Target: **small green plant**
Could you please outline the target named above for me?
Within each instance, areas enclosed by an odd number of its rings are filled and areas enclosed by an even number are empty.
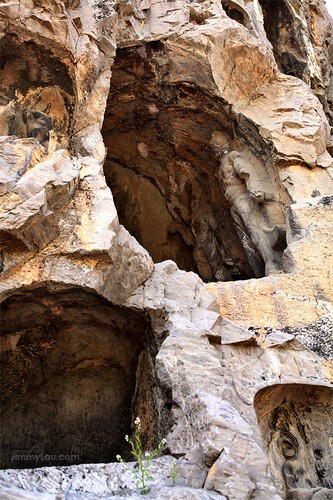
[[[162,439],[157,447],[151,452],[144,452],[143,450],[141,426],[140,418],[138,416],[135,420],[135,429],[133,437],[125,436],[125,440],[131,445],[131,454],[138,463],[138,469],[130,469],[136,477],[136,489],[141,488],[141,493],[144,495],[148,494],[148,484],[151,474],[150,472],[151,460],[157,457],[162,450],[167,440]],[[125,460],[119,455],[115,456],[119,462],[126,464]]]
[[[175,486],[177,474],[177,461],[175,460],[173,460],[171,472],[172,485]]]

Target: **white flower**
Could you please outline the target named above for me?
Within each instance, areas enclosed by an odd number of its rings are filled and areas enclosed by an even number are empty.
[[[144,454],[146,458],[149,458],[150,456],[150,452],[146,451]]]
[[[164,437],[161,441],[163,445],[165,445],[167,441],[166,440]]]
[[[127,435],[125,435],[125,439],[128,443],[129,440],[129,436]]]
[[[140,426],[140,422],[141,422],[139,417],[136,417],[135,421],[135,425]]]
[[[116,458],[119,462],[121,460],[121,456],[120,455],[116,455]]]

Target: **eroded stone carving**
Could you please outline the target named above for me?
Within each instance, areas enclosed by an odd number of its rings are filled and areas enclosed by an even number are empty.
[[[299,386],[291,384],[273,386],[263,390],[261,394],[256,396],[255,401],[257,415],[263,438],[268,440],[268,453],[274,473],[283,486],[285,496],[288,500],[333,499],[333,483],[331,472],[332,453],[329,446],[331,429],[332,413],[332,393],[329,387],[305,385]]]
[[[260,276],[260,264],[253,250],[253,245],[262,258],[265,264],[265,274],[267,275],[281,271],[281,263],[276,249],[282,247],[285,236],[285,225],[277,223],[276,196],[268,182],[265,182],[264,176],[259,172],[254,172],[258,165],[251,165],[249,155],[240,151],[232,150],[230,144],[220,132],[213,132],[211,140],[211,144],[214,152],[220,160],[219,179],[221,187],[230,206],[230,211],[238,233],[249,259],[252,268],[256,276]],[[257,178],[253,182],[253,176]]]
[[[74,192],[78,181],[78,166],[71,161],[68,152],[62,149],[49,154],[50,132],[53,128],[53,119],[46,113],[29,106],[29,100],[13,98],[0,94],[0,163],[1,167],[0,178],[0,197],[3,207],[0,217],[0,247],[1,253],[0,268],[7,271],[17,263],[15,253],[34,251],[43,247],[55,238],[58,233],[57,225],[54,213],[67,203]]]
[[[321,485],[326,488],[333,490],[333,481],[331,468],[329,462],[325,458],[325,454],[323,449],[320,445],[314,448],[315,462],[315,468]]]
[[[207,279],[232,274],[226,267],[244,269],[246,260],[225,200],[214,174],[219,162],[211,162],[210,137],[213,130],[234,129],[238,136],[230,149],[254,160],[242,144],[250,143],[253,151],[262,151],[281,173],[279,161],[293,168],[297,179],[285,180],[286,189],[292,184],[294,202],[301,200],[299,185],[304,183],[304,166],[329,165],[329,160],[318,162],[326,146],[324,116],[319,104],[306,85],[293,77],[281,77],[265,40],[258,2],[238,0],[232,3],[242,5],[243,18],[231,2],[223,1],[223,8],[232,19],[223,14],[221,3],[194,2],[195,16],[186,2],[153,2],[144,19],[136,20],[134,8],[125,5],[113,11],[113,5],[89,0],[44,2],[21,0],[19,8],[17,2],[6,2],[0,11],[5,32],[17,31],[16,57],[11,57],[12,47],[5,51],[9,36],[4,36],[1,43],[2,81],[7,86],[11,76],[13,93],[18,87],[23,97],[30,96],[27,107],[51,113],[58,145],[66,133],[69,143],[77,145],[75,134],[79,131],[80,146],[73,164],[80,168],[80,181],[75,177],[77,188],[65,211],[52,181],[44,183],[46,196],[56,192],[56,199],[38,200],[42,222],[45,210],[56,205],[59,234],[46,247],[44,237],[37,249],[43,248],[19,269],[6,274],[4,284],[6,293],[16,287],[53,281],[78,284],[94,291],[121,306],[127,298],[133,307],[151,316],[154,330],[158,324],[161,341],[169,334],[160,351],[159,373],[167,388],[175,426],[171,438],[171,446],[209,464],[221,453],[220,469],[225,477],[215,477],[213,488],[232,499],[234,485],[242,484],[245,495],[261,500],[273,499],[265,454],[255,445],[256,422],[250,417],[252,392],[273,383],[289,380],[323,383],[325,365],[311,353],[290,342],[277,347],[271,344],[263,354],[251,334],[248,344],[224,346],[221,333],[221,357],[209,343],[211,337],[218,344],[217,334],[209,333],[210,301],[201,295],[202,285],[193,273],[172,272],[172,263],[164,264],[165,280],[156,265],[153,280],[147,280],[154,267],[148,255],[119,225],[111,194],[105,184],[101,166],[104,150],[99,144],[98,129],[102,123],[113,55],[122,53],[123,65],[112,64],[113,89],[107,111],[115,114],[114,122],[105,126],[106,135],[114,133],[116,122],[123,124],[110,147],[109,178],[118,159],[124,175],[118,176],[141,189],[141,181],[135,184],[129,176],[130,168],[142,172],[144,181],[150,180],[158,199],[167,200],[173,220],[165,226],[173,239],[183,238],[185,245],[176,245],[181,250],[198,243],[198,259]],[[316,317],[320,315],[330,296],[322,262],[327,262],[328,275],[332,232],[329,225],[317,216],[318,210],[306,202],[310,215],[297,214],[303,221],[296,229],[311,233],[311,242],[296,242],[294,275],[272,276],[268,279],[238,284],[232,297],[236,303],[230,316],[248,320],[241,297],[248,293],[252,304],[267,303],[267,309],[274,309],[282,326],[290,325],[283,294],[290,298],[292,312],[302,303],[317,302]],[[311,400],[298,408],[308,418],[319,412],[316,422],[327,424],[328,419]],[[39,181],[38,166],[21,177],[19,195]],[[310,450],[310,464],[304,475],[311,471],[312,484],[319,488],[324,477]],[[89,435],[84,439],[80,432],[70,449],[75,454],[80,447],[89,448]],[[279,203],[267,200],[253,205],[265,214]],[[56,324],[55,320],[43,330],[43,349]],[[146,52],[147,40],[159,49],[140,59],[139,54]],[[253,251],[253,261],[260,254],[248,236],[249,252]],[[37,364],[36,351],[27,349],[27,360]],[[283,223],[282,217],[267,216],[273,227]],[[150,63],[153,59],[166,61],[160,71]],[[279,473],[287,458],[277,451]],[[153,233],[144,214],[141,221],[149,236]],[[306,170],[310,185],[319,172]],[[207,200],[214,210],[199,214]],[[319,174],[327,190],[329,172]],[[189,493],[172,491],[170,495],[189,498]],[[292,419],[294,406],[281,412]],[[219,274],[219,249],[225,249]],[[301,321],[309,321],[309,308],[302,314]],[[90,344],[95,346],[101,334],[99,330]],[[261,314],[259,325],[266,325],[267,316]],[[156,211],[156,228],[161,224],[161,215]],[[160,85],[148,85],[151,75]],[[143,75],[140,87],[133,75]],[[237,251],[230,251],[232,241],[236,239]],[[31,347],[22,333],[22,346]],[[102,363],[109,347],[96,360]],[[137,53],[129,65],[132,46]],[[57,163],[53,172],[58,173],[63,163]],[[68,186],[58,180],[64,194]],[[117,155],[117,147],[124,149],[124,155]],[[143,10],[148,1],[135,6]],[[252,181],[256,168],[245,181]],[[154,190],[146,189],[146,200]],[[32,205],[28,199],[23,212]],[[26,63],[21,55],[30,54]],[[236,483],[240,471],[243,481]],[[93,363],[90,350],[87,361]],[[319,218],[323,233],[318,232]],[[252,19],[249,26],[245,12]],[[142,283],[142,292],[135,291]],[[200,491],[196,498],[206,495]]]
[[[9,130],[9,135],[15,135],[20,138],[33,137],[39,140],[41,143],[49,140],[49,130],[51,130],[53,126],[52,119],[45,113],[39,111],[28,109],[20,109],[18,108],[13,121],[10,125]]]
[[[104,166],[105,179],[112,191],[120,222],[149,252],[155,262],[171,259],[175,261],[180,269],[197,272],[205,281],[241,279],[255,277],[234,228],[228,205],[214,177],[209,175],[209,171],[216,168],[217,161],[211,162],[210,134],[227,120],[227,111],[224,105],[195,86],[189,94],[189,87],[172,84],[173,77],[169,70],[176,52],[161,42],[118,50],[112,69],[110,88],[102,134],[107,148],[107,156]],[[151,69],[147,75],[138,73],[135,68],[148,65]],[[197,117],[201,115],[202,109],[206,110],[198,128]],[[128,88],[133,90],[133,100],[128,100]],[[194,69],[199,63],[196,57],[191,63]]]
[[[286,498],[292,500],[297,499],[301,499],[305,500],[310,499],[333,499],[333,491],[329,485],[333,484],[328,476],[329,473],[327,465],[324,460],[322,450],[316,450],[317,454],[317,458],[315,464],[320,486],[315,485],[307,472],[305,459],[302,460],[299,450],[300,445],[296,437],[291,432],[282,432],[279,441],[280,448],[285,461],[282,466],[282,472],[286,487]],[[321,478],[325,478],[323,482]]]
[[[41,143],[44,145],[49,141],[49,132],[53,127],[53,119],[44,112],[29,108],[13,100],[8,99],[4,96],[0,96],[2,104],[0,108],[0,117],[1,121],[0,132],[1,135],[13,135],[19,138],[25,138],[34,137]]]

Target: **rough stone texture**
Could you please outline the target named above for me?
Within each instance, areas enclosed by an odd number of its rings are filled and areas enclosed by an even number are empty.
[[[318,355],[331,360],[333,356],[333,321],[331,315],[324,315],[317,321],[302,328],[297,329],[293,329],[289,327],[286,327],[287,332],[295,335],[297,339],[310,349],[317,353]]]
[[[302,79],[313,89],[315,94],[321,101],[325,112],[329,120],[332,121],[332,54],[330,50],[332,35],[332,21],[327,14],[325,4],[320,0],[309,3],[303,2],[293,2],[286,0],[279,2],[274,8],[272,3],[266,0],[260,0],[264,18],[264,24],[268,39],[272,44],[276,62],[283,73],[292,75]]]
[[[136,463],[130,462],[126,465],[121,463],[83,465],[67,467],[42,467],[38,469],[28,469],[20,471],[9,469],[0,472],[0,493],[2,494],[3,485],[9,482],[17,488],[27,487],[40,493],[44,492],[61,496],[62,493],[69,494],[77,492],[83,492],[91,498],[109,498],[110,496],[121,497],[128,495],[132,498],[140,498],[140,488],[136,488],[137,479],[134,473]],[[162,498],[168,498],[168,487],[177,496],[177,489],[180,497],[182,491],[192,491],[193,498],[199,498],[200,493],[196,489],[201,488],[208,472],[202,470],[196,465],[182,459],[176,459],[170,456],[165,456],[152,461],[150,469],[151,475],[149,486],[151,490],[149,498],[158,498],[158,492],[161,491]],[[171,472],[174,467],[177,473],[174,482],[171,476]],[[205,498],[215,498],[214,493],[209,497],[209,492]]]
[[[284,254],[285,268],[288,274],[266,277],[259,282],[251,280],[244,284],[240,282],[210,284],[206,288],[216,294],[220,307],[221,315],[226,316],[247,325],[267,327],[300,326],[314,322],[327,313],[331,319],[333,313],[332,306],[333,297],[332,280],[333,259],[332,246],[332,196],[327,196],[315,198],[310,198],[305,202],[291,205],[288,216],[287,225],[287,236],[288,246]],[[253,305],[254,300],[257,305],[254,309]]]
[[[0,4],[0,162],[1,230],[0,292],[4,319],[0,340],[2,373],[1,419],[4,423],[0,498],[73,499],[139,497],[132,474],[122,464],[88,465],[76,462],[112,460],[117,452],[126,453],[124,434],[133,432],[135,416],[141,417],[144,448],[151,449],[165,436],[167,455],[153,462],[149,498],[227,499],[332,498],[329,466],[332,448],[330,429],[333,371],[328,347],[333,321],[332,140],[329,123],[332,119],[332,22],[321,0],[281,0],[275,12],[271,0],[185,1],[13,0]],[[280,262],[272,275],[254,235],[241,228],[233,211],[234,200],[221,176],[223,154],[241,158],[245,168],[237,173],[248,195],[254,196],[268,225],[258,218],[259,230],[271,234],[275,226],[286,230],[286,241],[274,249]],[[16,470],[41,465],[30,453],[37,450],[44,457],[53,451],[59,458],[47,460],[51,468]],[[223,136],[229,148],[216,157],[212,138]],[[265,196],[272,191],[277,217],[270,225],[270,202]],[[51,133],[48,141],[33,133],[35,127]],[[66,458],[78,443],[82,459]],[[173,459],[177,460],[176,486],[170,481]],[[253,257],[258,264],[259,273],[250,265]]]
[[[187,487],[179,487],[161,487],[153,488],[149,494],[145,498],[160,500],[176,499],[180,500],[186,498],[190,500],[225,500],[227,497],[221,495],[215,492],[209,491],[202,492],[201,490]],[[28,492],[21,489],[4,487],[0,489],[3,500],[39,500],[78,500],[83,497],[80,493],[68,492],[65,494],[56,494],[56,495],[44,493]],[[84,498],[87,500],[94,499],[104,500],[113,499],[120,500],[124,498],[124,495],[119,496],[117,495],[97,496],[84,494]],[[142,495],[137,493],[132,493],[125,496],[130,500],[137,500],[142,499]]]
[[[315,494],[319,497],[332,498],[332,463],[328,446],[330,440],[332,416],[332,392],[331,388],[286,384],[285,386],[273,386],[262,390],[256,395],[255,402],[259,424],[261,428],[262,434],[268,444],[268,451],[275,473],[285,485],[285,493],[288,498],[294,498],[295,494],[305,498],[316,498]],[[275,427],[275,431],[271,431]]]
[[[229,460],[227,454],[223,454],[219,458],[213,465],[211,468],[205,484],[206,488],[218,491],[222,491],[227,494],[227,497],[233,496],[233,497],[241,499],[250,499],[255,491],[255,486],[252,482],[245,467],[243,467],[232,460]]]
[[[79,176],[79,169],[77,163],[71,160],[67,152],[63,150],[56,151],[46,159],[46,151],[33,139],[19,139],[7,138],[2,143],[3,148],[1,152],[5,160],[2,166],[2,173],[6,176],[5,181],[2,185],[2,194],[1,198],[2,210],[0,221],[0,230],[2,234],[2,240],[6,239],[7,234],[20,240],[29,250],[33,252],[46,246],[59,232],[55,219],[55,213],[63,209],[73,195]],[[10,162],[5,162],[8,157]]]

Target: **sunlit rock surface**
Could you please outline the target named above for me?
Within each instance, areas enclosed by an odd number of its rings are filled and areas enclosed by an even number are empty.
[[[0,188],[1,400],[0,497],[4,499],[73,499],[141,497],[135,474],[137,466],[116,463],[116,454],[132,459],[124,436],[133,433],[137,416],[141,421],[143,450],[152,450],[165,438],[164,456],[152,461],[148,498],[231,499],[333,498],[331,421],[332,417],[333,240],[332,85],[333,23],[322,0],[291,1],[241,0],[184,1],[16,0],[0,4]]]

